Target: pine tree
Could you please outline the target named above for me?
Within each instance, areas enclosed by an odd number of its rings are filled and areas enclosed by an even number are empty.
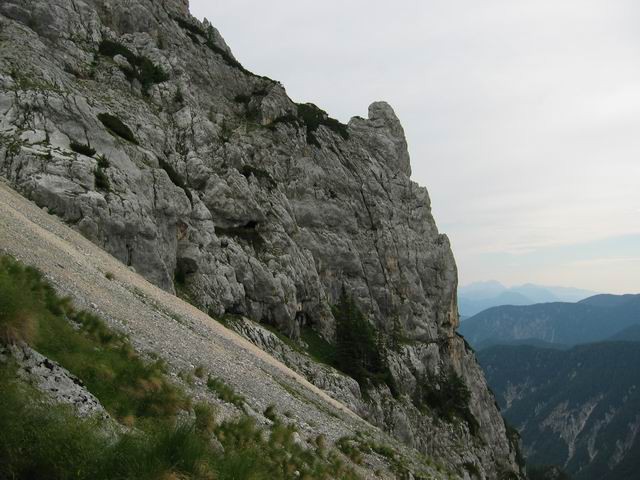
[[[358,307],[353,299],[343,288],[337,303],[333,308],[333,313],[336,320],[336,367],[356,379],[362,388],[366,388],[368,383],[389,383],[389,371],[386,359],[387,355],[386,340],[381,333],[377,335],[375,330]]]

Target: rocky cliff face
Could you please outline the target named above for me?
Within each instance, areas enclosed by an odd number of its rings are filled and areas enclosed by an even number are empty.
[[[402,127],[389,104],[372,103],[367,119],[355,117],[344,126],[313,105],[295,105],[278,82],[250,73],[237,61],[214,26],[190,18],[185,1],[117,0],[1,0],[0,15],[0,172],[21,192],[81,231],[85,236],[162,288],[182,294],[213,316],[240,315],[273,326],[296,341],[302,328],[309,328],[332,340],[336,324],[330,308],[344,287],[380,332],[388,335],[396,324],[402,330],[403,347],[390,355],[389,364],[400,391],[394,399],[387,387],[379,387],[364,399],[356,384],[352,390],[355,410],[409,444],[481,478],[518,474],[519,470],[501,418],[472,352],[457,334],[456,267],[446,236],[439,234],[431,214],[427,191],[412,181],[407,146]],[[418,380],[454,370],[470,391],[469,409],[475,421],[448,422],[415,408],[411,401]]]

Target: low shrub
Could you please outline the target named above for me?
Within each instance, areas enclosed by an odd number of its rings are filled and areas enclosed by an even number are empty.
[[[347,126],[339,121],[328,116],[326,112],[311,103],[297,104],[298,116],[306,126],[308,143],[320,147],[320,145],[315,135],[315,133],[320,126],[325,126],[335,133],[339,135],[346,140],[350,139]]]
[[[111,191],[110,185],[110,181],[108,176],[103,168],[98,167],[94,171],[94,178],[96,189],[107,192]]]
[[[184,102],[184,96],[181,89],[178,87],[174,95],[174,102],[178,104],[183,104]]]
[[[275,405],[272,404],[267,407],[263,413],[264,417],[272,421],[276,421],[278,417],[277,417]]]
[[[237,103],[245,104],[245,105],[250,103],[252,96],[250,95],[243,94],[239,94],[234,97],[234,101]]]
[[[336,445],[339,450],[352,461],[357,464],[361,464],[363,462],[363,458],[362,453],[357,442],[351,437],[345,436],[338,439]]]
[[[233,388],[228,385],[222,380],[218,378],[210,376],[207,381],[207,387],[222,400],[232,404],[239,408],[243,409],[245,400],[242,396],[236,393]]]
[[[98,118],[103,125],[107,128],[109,132],[126,140],[134,144],[138,145],[138,142],[130,128],[125,124],[117,117],[108,113],[102,113],[98,115]]]
[[[74,152],[91,157],[95,155],[96,151],[90,145],[81,143],[76,141],[70,141],[70,147]]]
[[[199,403],[194,406],[195,421],[194,425],[197,431],[207,434],[211,434],[215,428],[216,418],[215,409],[210,405],[206,403]]]
[[[199,378],[204,378],[206,371],[204,367],[205,366],[200,365],[194,368],[194,375]]]
[[[98,168],[105,169],[109,168],[110,167],[110,163],[107,157],[103,155],[98,155],[96,159]]]

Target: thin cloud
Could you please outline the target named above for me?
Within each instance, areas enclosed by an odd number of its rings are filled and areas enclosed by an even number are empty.
[[[640,137],[636,132],[640,109],[640,33],[635,22],[640,12],[638,1],[579,0],[524,2],[454,0],[450,2],[407,0],[391,3],[380,0],[327,1],[321,2],[282,0],[268,3],[240,0],[217,2],[190,0],[193,14],[210,19],[220,30],[240,60],[251,70],[281,80],[294,100],[315,102],[344,122],[354,115],[365,115],[370,102],[381,99],[391,102],[404,124],[411,150],[414,179],[429,188],[437,223],[450,236],[463,283],[499,277],[507,265],[485,263],[482,256],[489,252],[510,252],[525,255],[553,247],[640,232],[638,181],[640,177]],[[552,271],[528,270],[524,281],[536,281]],[[577,285],[584,273],[566,274],[566,281]],[[605,292],[610,278],[600,274],[602,284],[594,288]]]

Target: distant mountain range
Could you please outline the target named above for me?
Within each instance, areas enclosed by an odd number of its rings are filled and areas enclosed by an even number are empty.
[[[574,288],[542,286],[533,284],[526,284],[509,288],[496,281],[473,283],[458,289],[458,306],[460,314],[465,317],[472,316],[484,310],[495,306],[508,305],[530,305],[538,303],[559,302],[576,302],[596,294],[596,292]]]
[[[553,302],[524,306],[502,306],[490,308],[467,319],[461,324],[460,332],[476,350],[499,344],[528,344],[561,348],[574,345],[613,339],[622,340],[640,337],[640,295],[597,295],[574,303]]]
[[[528,465],[557,465],[565,469],[574,480],[630,480],[640,478],[640,342],[607,342],[577,346],[566,351],[528,346],[495,346],[479,352],[478,358],[485,371],[487,379],[508,422],[520,431]]]

